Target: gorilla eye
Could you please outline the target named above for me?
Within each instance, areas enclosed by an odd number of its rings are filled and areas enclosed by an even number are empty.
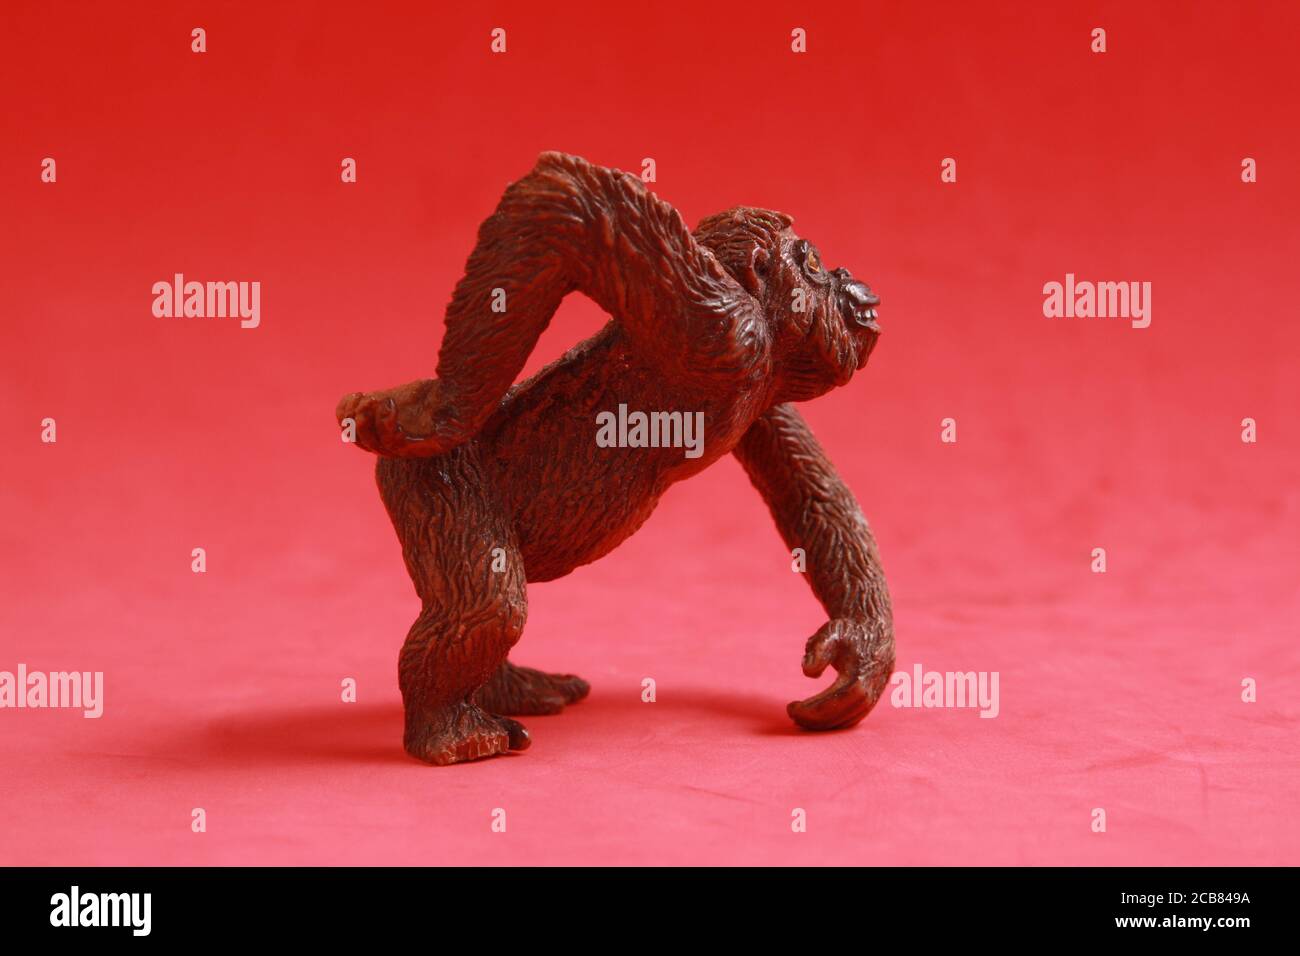
[[[795,248],[798,256],[802,261],[805,271],[810,274],[817,274],[821,272],[821,266],[820,259],[816,251],[807,240],[800,240]]]

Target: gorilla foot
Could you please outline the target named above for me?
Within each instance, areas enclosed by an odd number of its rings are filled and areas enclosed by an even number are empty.
[[[477,693],[477,701],[483,707],[495,713],[518,715],[546,715],[559,713],[564,707],[587,696],[591,687],[585,680],[572,675],[550,674],[531,668],[515,666],[507,660]]]
[[[429,764],[444,765],[481,759],[514,750],[525,750],[531,742],[527,730],[517,721],[491,714],[474,704],[464,702],[431,715],[415,713],[408,709],[404,745],[409,754]]]

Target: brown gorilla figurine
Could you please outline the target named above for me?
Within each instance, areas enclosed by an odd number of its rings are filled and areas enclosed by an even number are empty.
[[[677,211],[646,190],[638,178],[549,151],[529,174],[507,188],[495,212],[484,223],[447,312],[436,378],[343,398],[335,411],[347,437],[378,456],[377,481],[423,607],[398,658],[407,752],[431,764],[450,764],[528,747],[528,732],[508,715],[552,714],[589,693],[586,681],[518,666],[506,659],[525,628],[527,582],[553,580],[612,551],[650,516],[665,489],[733,452],[765,500],[788,548],[805,550],[808,581],[830,618],[807,642],[802,667],[810,678],[833,666],[838,675],[832,687],[787,707],[797,725],[816,730],[849,727],[867,715],[888,683],[895,657],[890,600],[872,534],[858,506],[792,403],[811,399],[847,382],[866,362],[878,338],[877,296],[843,269],[827,270],[814,247],[794,234],[785,214],[744,206],[705,218],[691,234]],[[602,330],[520,385],[511,386],[564,296],[582,291],[613,317]],[[703,446],[691,454],[672,442],[597,442],[598,421],[621,407],[703,422]]]

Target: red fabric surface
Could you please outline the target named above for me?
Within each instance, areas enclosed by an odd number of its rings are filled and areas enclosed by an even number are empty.
[[[1068,12],[1043,4],[655,4],[562,15],[528,5],[456,10],[173,3],[152,10],[10,3],[0,41],[0,274],[3,284],[0,668],[104,671],[105,716],[95,721],[65,710],[0,710],[0,864],[478,863],[1221,864],[1298,863],[1297,344],[1297,9],[1293,3],[1096,5]],[[799,231],[881,293],[884,334],[868,368],[847,387],[803,408],[875,527],[895,601],[900,669],[999,672],[1000,715],[881,706],[857,729],[819,736],[795,731],[783,704],[818,687],[798,671],[803,641],[826,620],[734,460],[671,490],[649,524],[604,561],[530,590],[531,614],[516,662],[585,675],[593,695],[558,717],[529,718],[530,751],[471,765],[429,769],[403,755],[395,653],[418,608],[364,454],[340,443],[331,413],[339,394],[432,375],[443,310],[482,217],[545,148],[630,170],[655,157],[659,192],[691,221],[738,203],[787,210]],[[194,279],[261,281],[262,325],[152,317],[150,286],[178,271]],[[1041,287],[1065,277],[1152,282],[1152,325],[1043,317]],[[600,326],[593,306],[567,301],[528,371]],[[507,54],[488,53],[494,26],[508,29]],[[1108,53],[1089,52],[1092,27],[1108,29]],[[358,183],[340,183],[342,157],[358,159]],[[789,52],[793,27],[808,30],[808,54]],[[958,159],[958,182],[940,183],[941,158]],[[57,158],[58,183],[39,182],[44,156]],[[58,420],[57,444],[39,442],[43,417]],[[190,52],[192,27],[207,29],[208,53]],[[1242,157],[1258,160],[1259,182],[1240,181]],[[1258,420],[1258,443],[1239,440],[1244,416]],[[1092,548],[1107,548],[1108,572],[1090,572]],[[939,442],[944,417],[958,420],[958,442]],[[207,549],[207,573],[190,572],[193,547]],[[344,677],[358,681],[357,703],[339,700]],[[207,811],[207,833],[190,831],[194,807]],[[1107,832],[1091,832],[1092,809],[1107,810]],[[657,681],[657,702],[640,701],[644,677]],[[791,832],[793,809],[807,811],[807,833]]]

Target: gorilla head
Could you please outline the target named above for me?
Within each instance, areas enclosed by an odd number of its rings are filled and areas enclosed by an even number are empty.
[[[703,219],[694,234],[697,241],[712,252],[731,275],[763,305],[773,337],[776,370],[781,380],[780,401],[803,401],[849,381],[854,371],[863,368],[880,334],[877,313],[878,297],[844,268],[827,269],[814,245],[792,232],[792,218],[782,213],[748,207],[738,207]]]

